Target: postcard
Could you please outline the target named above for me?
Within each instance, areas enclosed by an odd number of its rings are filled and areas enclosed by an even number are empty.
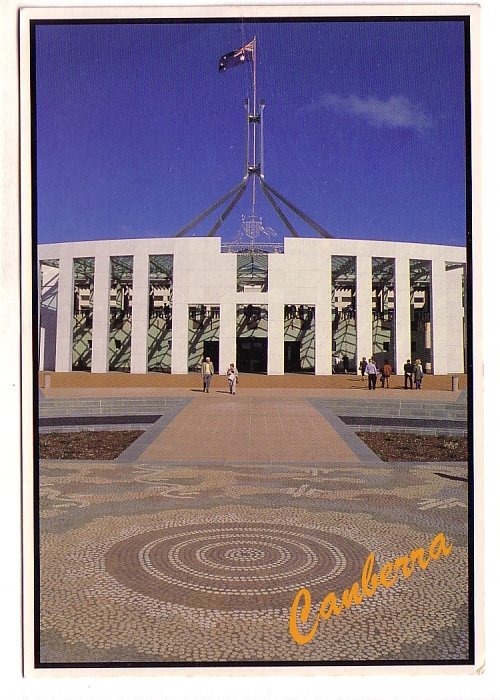
[[[480,243],[476,179],[477,8],[466,6],[267,6],[24,9],[21,13],[21,105],[23,313],[32,341],[24,346],[23,444],[24,574],[24,658],[26,674],[249,674],[259,672],[346,674],[416,672],[462,675],[476,673],[483,663],[481,545],[481,442],[478,430],[480,348],[476,288]]]

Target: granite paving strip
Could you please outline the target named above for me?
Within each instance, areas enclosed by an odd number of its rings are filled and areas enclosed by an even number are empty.
[[[190,403],[191,399],[187,398],[176,404],[176,410],[172,410],[172,408],[157,420],[135,441],[118,456],[114,461],[121,463],[132,463],[138,459],[141,455],[161,434],[178,414],[182,410]]]
[[[342,438],[345,443],[351,448],[354,453],[358,455],[360,461],[370,464],[381,464],[382,460],[366,444],[363,440],[356,435],[353,429],[339,418],[333,411],[331,407],[324,402],[316,401],[312,398],[310,402],[318,411],[330,424]]]
[[[231,396],[226,393],[198,396],[190,403],[140,456],[141,461],[156,461],[160,459],[167,462],[186,461],[219,461],[223,463],[244,462],[315,462],[334,461],[359,462],[358,454],[347,444],[336,428],[320,415],[308,401],[303,399],[257,398]]]
[[[436,419],[432,420],[428,418],[421,419],[416,418],[383,417],[371,416],[367,417],[361,416],[339,416],[340,420],[348,425],[357,427],[376,426],[391,428],[400,428],[398,427],[420,429],[426,428],[445,431],[449,429],[457,431],[461,430],[465,431],[467,427],[467,422],[459,420],[448,420]]]
[[[144,415],[137,414],[133,415],[87,416],[63,416],[46,418],[42,417],[38,420],[40,428],[71,426],[75,426],[116,425],[143,424],[152,424],[160,418],[160,415]]]
[[[328,399],[311,396],[318,406],[320,401],[333,410],[336,415],[343,415],[387,417],[410,418],[446,419],[451,420],[458,419],[467,420],[467,407],[454,402],[445,402],[440,400],[430,401],[388,399],[381,401],[376,399],[368,400],[363,398],[353,399],[347,398],[341,399],[334,397]]]
[[[44,419],[48,418],[80,415],[85,416],[102,416],[107,417],[116,415],[137,414],[135,415],[158,414],[180,410],[191,397],[184,392],[182,396],[132,396],[128,397],[120,396],[105,396],[90,398],[67,397],[44,399],[39,406],[40,417]]]

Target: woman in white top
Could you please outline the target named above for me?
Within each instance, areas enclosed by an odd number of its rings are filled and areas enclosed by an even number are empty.
[[[229,386],[229,390],[230,394],[235,395],[236,391],[236,387],[238,380],[238,371],[235,367],[233,363],[231,363],[226,373],[228,380]]]

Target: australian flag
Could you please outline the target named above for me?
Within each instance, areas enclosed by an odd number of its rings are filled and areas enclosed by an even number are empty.
[[[237,50],[236,50],[222,56],[219,62],[219,72],[225,71],[229,68],[237,66],[249,60],[254,61],[254,40]]]

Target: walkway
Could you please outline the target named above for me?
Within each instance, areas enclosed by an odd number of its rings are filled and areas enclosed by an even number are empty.
[[[231,463],[250,462],[284,463],[337,461],[346,462],[359,462],[359,458],[327,421],[306,399],[260,398],[233,396],[213,392],[208,395],[202,394],[190,402],[172,421],[140,456],[140,461],[192,462],[200,463],[213,462]]]

